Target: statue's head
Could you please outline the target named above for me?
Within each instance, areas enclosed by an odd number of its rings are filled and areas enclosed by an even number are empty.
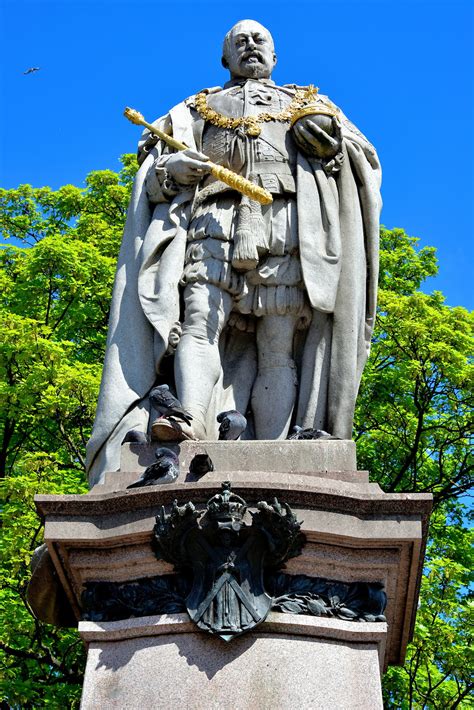
[[[222,63],[225,68],[229,69],[232,78],[269,78],[277,61],[272,37],[269,31],[258,22],[251,20],[242,20],[235,24],[226,35],[224,41]]]

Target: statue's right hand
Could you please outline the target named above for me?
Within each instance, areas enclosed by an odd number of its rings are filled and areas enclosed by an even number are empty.
[[[209,163],[209,159],[202,153],[189,149],[172,154],[166,162],[166,169],[169,175],[174,181],[180,185],[195,185],[203,176],[208,174],[211,170]]]

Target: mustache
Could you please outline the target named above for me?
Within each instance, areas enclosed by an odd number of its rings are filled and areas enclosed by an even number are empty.
[[[244,52],[241,57],[241,61],[245,61],[247,59],[251,57],[256,57],[259,61],[263,61],[263,57],[262,53],[257,50],[249,50],[245,52]]]

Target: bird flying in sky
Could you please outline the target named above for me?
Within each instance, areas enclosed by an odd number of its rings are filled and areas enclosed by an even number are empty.
[[[29,67],[25,72],[24,70],[23,75],[26,75],[34,73],[40,70],[42,68],[38,67]]]

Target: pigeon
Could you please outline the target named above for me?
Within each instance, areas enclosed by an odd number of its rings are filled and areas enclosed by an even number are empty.
[[[172,450],[165,447],[158,447],[155,452],[157,461],[146,468],[146,469],[138,480],[128,486],[127,489],[137,488],[147,486],[173,483],[178,478],[179,470],[179,463],[178,456]]]
[[[189,426],[191,423],[192,415],[184,409],[179,401],[169,390],[169,386],[165,384],[152,388],[149,397],[149,399],[154,408],[158,411],[161,416],[167,418],[171,417],[186,422]]]
[[[31,67],[27,69],[27,70],[23,72],[23,75],[26,75],[37,72],[38,71],[42,68],[38,67]]]
[[[198,477],[200,477],[215,469],[212,461],[210,457],[205,453],[201,454],[196,454],[193,458],[190,463],[189,470],[190,473]]]
[[[230,410],[228,411],[222,412],[217,416],[217,420],[220,424],[219,431],[219,440],[237,440],[245,430],[247,426],[247,420],[241,413],[236,410]]]
[[[127,432],[123,440],[121,444],[128,443],[148,444],[148,439],[145,433],[141,431],[132,429]]]
[[[292,434],[287,437],[287,440],[314,440],[318,439],[329,440],[334,440],[340,438],[333,436],[324,430],[318,429],[309,428],[303,429],[302,427],[295,425],[292,430]]]

